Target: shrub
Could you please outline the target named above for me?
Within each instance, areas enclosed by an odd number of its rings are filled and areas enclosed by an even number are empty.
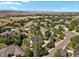
[[[22,45],[22,40],[18,39],[15,39],[15,40],[14,44],[20,46]]]
[[[54,43],[56,43],[54,41],[50,41],[47,45],[48,48],[54,48],[55,47]]]
[[[34,42],[33,45],[33,51],[34,57],[40,57],[41,56],[42,46],[38,41],[36,42]]]
[[[69,30],[71,31],[75,29],[78,23],[78,21],[76,20],[72,20],[69,25]]]
[[[74,49],[73,54],[74,57],[78,57],[79,55],[79,43],[77,44],[76,45]]]
[[[33,51],[29,49],[31,48],[26,48],[25,52],[24,50],[25,54],[25,57],[33,57]]]
[[[71,38],[70,37],[71,41],[70,43],[71,45],[73,49],[78,42],[79,44],[79,35],[75,36]]]
[[[61,53],[62,49],[58,49],[54,56],[55,57],[61,57]]]
[[[65,34],[64,36],[63,32],[61,35],[60,33],[58,38],[60,39],[64,39]]]
[[[44,56],[49,54],[47,49],[44,47],[43,47],[41,52],[41,56]]]
[[[48,40],[51,34],[51,32],[49,30],[45,32],[45,40]]]

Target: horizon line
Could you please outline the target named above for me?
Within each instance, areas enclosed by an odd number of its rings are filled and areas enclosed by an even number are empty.
[[[12,10],[6,9],[4,10],[5,9],[1,10],[0,11],[24,11],[35,12],[79,12],[79,11],[54,11],[52,10],[53,11],[48,10],[50,11],[42,10]]]

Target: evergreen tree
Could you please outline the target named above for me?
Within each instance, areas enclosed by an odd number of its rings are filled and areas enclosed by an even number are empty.
[[[33,53],[34,57],[40,57],[42,49],[42,45],[37,41],[33,43]]]
[[[31,48],[26,48],[25,52],[24,50],[25,54],[25,57],[33,57],[33,51],[29,49]]]

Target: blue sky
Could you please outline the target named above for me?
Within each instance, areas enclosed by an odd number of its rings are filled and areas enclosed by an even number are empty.
[[[31,1],[23,2],[25,1],[21,2],[23,1],[18,1],[14,2],[10,1],[4,2],[5,1],[0,1],[0,10],[26,10],[39,11],[64,11],[71,12],[69,11],[74,12],[79,12],[79,1],[38,1],[40,2],[36,1]]]

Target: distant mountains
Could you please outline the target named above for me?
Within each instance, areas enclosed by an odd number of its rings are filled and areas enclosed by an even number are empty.
[[[25,15],[38,14],[53,14],[51,15],[56,14],[73,14],[71,15],[79,14],[79,12],[60,12],[48,11],[27,11],[15,10],[0,10],[0,15]]]

